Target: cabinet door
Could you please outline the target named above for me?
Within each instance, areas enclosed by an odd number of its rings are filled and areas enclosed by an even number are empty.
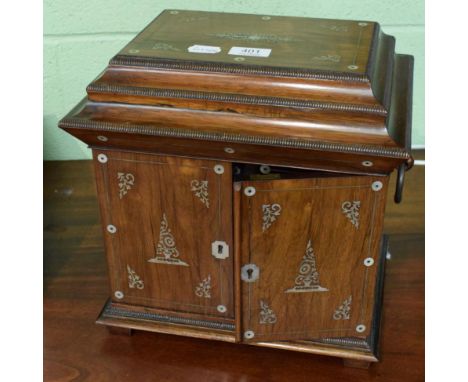
[[[374,294],[382,228],[387,181],[387,177],[356,176],[291,180],[255,181],[243,182],[241,190],[241,240],[242,330],[245,341],[258,342],[281,340],[309,340],[325,338],[349,337],[366,338],[371,331],[374,302]]]
[[[109,269],[112,298],[114,302],[180,312],[230,318],[234,316],[232,289],[232,185],[230,164],[211,161],[195,160],[173,157],[106,151],[95,151],[96,170]]]

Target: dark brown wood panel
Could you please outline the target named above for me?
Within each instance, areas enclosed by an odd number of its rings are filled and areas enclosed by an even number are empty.
[[[103,227],[108,257],[112,300],[116,302],[205,315],[234,318],[232,282],[232,243],[231,168],[229,163],[206,161],[99,150],[93,152],[101,206]],[[224,260],[212,256],[212,243],[226,244]]]
[[[327,337],[348,337],[365,338],[371,333],[373,314],[375,284],[380,253],[381,238],[386,195],[387,177],[357,177],[351,177],[242,182],[242,252],[243,268],[251,272],[247,279],[244,273],[242,285],[243,323],[244,340],[258,342],[277,340],[307,339]]]

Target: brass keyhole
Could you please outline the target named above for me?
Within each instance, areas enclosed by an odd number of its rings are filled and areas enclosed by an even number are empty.
[[[249,279],[253,278],[252,277],[253,271],[254,270],[250,268],[248,269],[247,270],[247,274]]]

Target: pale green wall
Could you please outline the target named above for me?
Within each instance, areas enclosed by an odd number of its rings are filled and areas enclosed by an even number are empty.
[[[413,144],[419,146],[424,145],[424,0],[407,1],[399,0],[354,0],[350,1],[330,0],[190,0],[155,1],[151,0],[130,1],[126,0],[91,1],[77,0],[44,0],[44,160],[57,160],[90,158],[90,152],[85,145],[57,128],[57,121],[85,96],[85,88],[105,67],[109,59],[164,9],[185,9],[277,15],[302,16],[322,18],[354,19],[376,21],[381,24],[385,32],[396,37],[396,48],[399,53],[411,54],[415,56],[415,75],[413,137]]]

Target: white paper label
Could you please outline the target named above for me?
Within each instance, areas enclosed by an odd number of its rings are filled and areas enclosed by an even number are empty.
[[[228,53],[230,55],[248,56],[257,57],[267,57],[271,54],[271,49],[261,48],[239,47],[232,47]]]
[[[221,52],[221,48],[217,46],[196,45],[195,45],[188,47],[188,52],[192,53],[196,53],[215,54]]]

